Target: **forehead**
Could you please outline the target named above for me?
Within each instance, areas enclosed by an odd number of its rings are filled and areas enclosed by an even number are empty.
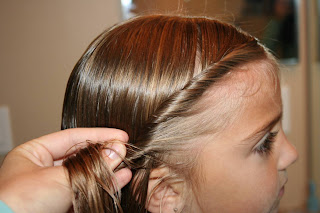
[[[262,61],[252,62],[236,68],[227,76],[219,81],[217,83],[207,90],[200,102],[200,105],[206,106],[205,110],[207,115],[213,115],[213,120],[217,120],[215,125],[227,127],[228,126],[240,117],[253,115],[254,114],[259,114],[274,111],[275,114],[282,110],[281,102],[280,89],[277,66],[271,62],[264,60]]]
[[[251,97],[257,97],[265,92],[271,95],[275,95],[279,88],[279,84],[278,71],[276,65],[266,60],[251,62],[236,68],[234,71],[230,72],[228,76],[217,84],[217,91],[222,95],[228,94],[235,98],[237,97],[247,99]],[[210,90],[214,93],[215,93],[215,90]]]

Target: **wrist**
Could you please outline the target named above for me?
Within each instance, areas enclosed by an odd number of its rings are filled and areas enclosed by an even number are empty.
[[[0,201],[0,212],[3,213],[14,213],[12,209],[5,203],[1,200]]]
[[[12,213],[17,212],[21,213],[26,212],[21,208],[24,208],[25,204],[22,202],[20,197],[19,194],[14,194],[13,191],[15,190],[7,190],[2,188],[4,187],[1,187],[0,198],[1,205],[0,210],[1,213],[3,212],[2,208],[7,209],[5,208],[10,209],[4,212]],[[5,207],[6,205],[6,208]]]

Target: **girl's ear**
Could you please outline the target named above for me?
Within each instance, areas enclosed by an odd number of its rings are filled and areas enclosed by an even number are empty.
[[[181,212],[185,204],[184,194],[185,186],[185,182],[180,180],[181,181],[174,181],[171,179],[168,181],[166,181],[167,177],[170,177],[169,169],[165,167],[159,168],[151,170],[148,186],[148,199],[146,204],[146,208],[149,212],[154,213],[174,213]],[[165,180],[161,183],[160,182],[161,180]]]

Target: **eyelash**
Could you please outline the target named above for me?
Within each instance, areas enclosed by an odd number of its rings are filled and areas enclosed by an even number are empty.
[[[265,155],[267,156],[271,154],[274,142],[276,137],[278,133],[278,131],[276,132],[270,132],[266,139],[263,142],[263,143],[254,149],[254,152],[259,154],[260,155]]]

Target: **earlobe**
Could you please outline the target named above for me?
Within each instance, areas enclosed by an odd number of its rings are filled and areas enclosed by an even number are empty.
[[[164,167],[165,168],[158,168],[151,171],[148,186],[148,196],[149,200],[147,202],[146,207],[149,212],[154,213],[175,213],[182,209],[184,205],[183,192],[185,187],[185,183],[180,180],[175,180],[170,178],[170,174],[169,169]]]

